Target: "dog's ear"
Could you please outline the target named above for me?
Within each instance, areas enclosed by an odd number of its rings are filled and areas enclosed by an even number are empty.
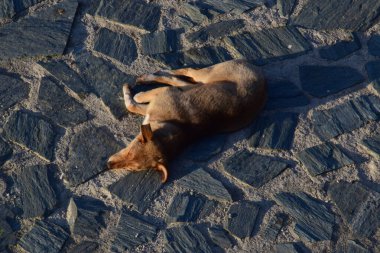
[[[141,125],[141,131],[144,143],[145,142],[146,142],[153,139],[153,134],[150,124],[144,124],[146,125]]]

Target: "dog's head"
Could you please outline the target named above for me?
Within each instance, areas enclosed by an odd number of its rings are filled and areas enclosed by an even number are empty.
[[[136,137],[128,146],[117,153],[111,156],[108,161],[107,165],[109,169],[125,169],[131,171],[139,171],[151,168],[158,170],[162,173],[162,180],[164,183],[167,179],[168,174],[166,166],[165,158],[159,145],[155,139],[151,128],[149,124],[141,126],[141,131]]]

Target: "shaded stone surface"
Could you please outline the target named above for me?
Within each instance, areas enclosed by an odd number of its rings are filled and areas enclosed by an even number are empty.
[[[354,52],[361,49],[361,45],[359,40],[354,34],[352,40],[346,41],[340,41],[334,44],[335,45],[328,46],[324,48],[319,49],[319,54],[322,59],[332,60],[335,61],[345,57],[345,56],[349,55]]]
[[[326,206],[323,202],[308,195],[302,192],[292,193],[283,192],[275,195],[275,201],[280,205],[284,207],[286,211],[296,220],[295,231],[300,237],[312,242],[324,240],[331,240],[332,234],[334,229],[335,219],[334,215]]]
[[[8,0],[4,0],[0,2],[0,18],[10,18],[15,14],[13,1]]]
[[[38,3],[44,1],[42,0],[13,0],[14,5],[14,9],[16,13],[18,13]]]
[[[106,168],[106,162],[109,156],[119,151],[122,147],[115,139],[112,133],[105,127],[90,127],[81,130],[72,137],[68,151],[68,159],[66,163],[65,176],[70,185],[75,186],[91,179]]]
[[[15,230],[13,226],[13,223],[15,219],[15,215],[9,206],[8,206],[4,204],[0,204],[0,251],[3,252],[9,252],[5,250],[14,244],[15,244],[16,240],[16,235]]]
[[[119,70],[109,62],[100,58],[94,56],[87,53],[78,57],[76,60],[77,65],[83,79],[96,95],[102,99],[105,105],[109,108],[111,112],[115,117],[119,118],[124,115],[126,111],[122,95],[122,85],[126,83],[132,83],[133,77],[124,73]]]
[[[223,167],[227,172],[233,176],[254,187],[258,188],[262,186],[277,176],[289,166],[288,164],[276,160],[271,157],[258,155],[250,152],[246,150],[242,150],[229,158],[223,162]]]
[[[23,236],[19,242],[19,246],[23,249],[28,252],[35,253],[58,253],[61,249],[67,239],[68,239],[69,235],[66,231],[59,226],[52,223],[48,221],[37,221],[30,231]]]
[[[223,249],[227,249],[230,248],[236,244],[235,240],[232,238],[226,230],[219,226],[208,227],[208,233],[210,238],[213,243],[217,245],[221,248]]]
[[[291,148],[293,143],[295,130],[298,123],[298,114],[294,113],[280,113],[267,116],[263,116],[257,119],[252,129],[252,135],[249,140],[249,144],[253,147],[269,148],[276,149],[283,149],[288,150]]]
[[[378,91],[380,91],[380,61],[369,61],[365,66],[366,70],[368,74],[369,82],[370,80],[373,84],[373,87]]]
[[[8,23],[0,28],[1,39],[0,42],[0,59],[6,59],[18,57],[46,56],[50,55],[63,54],[71,29],[72,23],[78,4],[77,0],[66,0],[57,4],[37,12],[34,14],[22,19],[17,22]]]
[[[161,31],[154,33],[146,34],[142,35],[141,39],[142,49],[142,54],[149,55],[161,53],[174,52],[181,48],[180,38],[179,38],[181,31],[179,30],[164,30],[166,31]]]
[[[121,216],[118,224],[115,230],[116,234],[116,238],[113,242],[112,248],[113,252],[123,252],[126,250],[130,250],[141,244],[152,241],[156,237],[158,230],[157,226],[148,221],[147,218],[135,212],[124,209]]]
[[[360,145],[369,153],[376,158],[379,158],[380,156],[380,135],[378,134],[371,137],[366,138],[360,141]]]
[[[340,182],[331,184],[328,190],[328,194],[338,208],[346,222],[347,222],[354,233],[359,237],[368,237],[375,233],[380,224],[380,216],[378,215],[380,211],[380,194],[370,191],[358,182],[351,183],[343,181]]]
[[[133,205],[139,212],[143,212],[149,207],[153,200],[157,195],[159,190],[162,186],[161,177],[160,173],[152,169],[139,172],[134,172],[130,173],[116,182],[112,184],[109,188],[110,192],[111,192],[127,203]]]
[[[280,15],[285,16],[286,16],[290,15],[293,10],[294,6],[296,1],[294,0],[277,0],[277,7],[279,11]]]
[[[209,25],[195,32],[188,34],[186,37],[187,40],[192,43],[197,41],[204,42],[212,38],[219,38],[223,36],[225,36],[231,33],[244,27],[245,25],[244,20],[242,19],[235,19],[237,20],[232,20],[222,21]]]
[[[149,4],[144,1],[140,0],[134,1],[125,1],[121,2],[117,0],[101,0],[97,9],[95,15],[108,19],[134,26],[150,31],[154,31],[157,30],[160,18],[161,12],[160,8],[157,4],[149,3]]]
[[[311,50],[311,47],[306,40],[296,28],[289,26],[291,27],[283,27],[268,29],[263,29],[263,30],[251,33],[244,33],[237,35],[224,38],[223,40],[228,46],[226,47],[234,49],[239,58],[245,58],[249,60],[253,60],[256,64],[264,64],[274,60],[278,60],[287,59],[301,55]]]
[[[338,92],[353,86],[360,83],[364,81],[365,79],[357,70],[350,67],[342,66],[322,66],[308,65],[304,65],[299,67],[299,71],[301,84],[304,91],[311,95],[315,97],[324,97]]]
[[[9,144],[0,136],[0,166],[2,165],[12,156],[13,150]]]
[[[207,196],[210,198],[218,201],[227,202],[232,200],[231,196],[227,190],[222,184],[221,182],[215,179],[208,173],[202,169],[197,169],[178,180],[177,183],[180,186],[190,190],[193,190],[199,193]]]
[[[56,194],[53,188],[53,183],[49,177],[49,171],[51,168],[50,166],[42,165],[37,165],[35,166],[27,167],[23,167],[20,171],[15,177],[16,184],[20,191],[21,206],[20,206],[23,211],[23,217],[26,218],[41,216],[52,209],[57,203]]]
[[[365,31],[370,27],[380,12],[380,2],[376,0],[362,0],[358,1],[344,0],[334,2],[327,0],[322,0],[318,1],[313,1],[306,4],[301,11],[298,16],[294,17],[290,23],[304,27],[318,30],[319,29],[323,30],[340,29],[358,31],[356,30]]]
[[[296,156],[302,163],[304,165],[311,175],[316,176],[330,171],[335,170],[347,165],[352,164],[355,162],[347,153],[343,148],[338,145],[328,142],[306,149],[298,153]]]
[[[137,59],[137,48],[135,43],[133,39],[127,35],[113,32],[105,28],[101,28],[96,37],[95,42],[94,49],[99,52],[116,59],[121,62],[125,64],[129,64],[133,62],[133,61]]]
[[[78,253],[91,252],[95,252],[99,249],[99,245],[97,242],[87,241],[83,241],[71,248],[66,252],[71,253]]]
[[[269,222],[266,228],[265,227],[264,235],[265,239],[274,241],[277,237],[281,231],[288,219],[288,217],[286,214],[282,213],[276,213],[269,221]]]
[[[338,249],[337,253],[369,253],[371,252],[360,245],[355,242],[356,241],[348,240],[346,243],[346,245],[342,246]]]
[[[374,56],[380,56],[380,35],[378,34],[374,34],[376,35],[372,35],[370,39],[369,39],[367,43],[369,55],[370,54]]]
[[[58,139],[58,131],[60,131],[59,127],[54,126],[40,116],[36,114],[29,111],[19,110],[11,115],[8,119],[4,126],[5,136],[9,139],[36,152],[49,160],[53,160],[54,154],[54,148],[56,143]]]
[[[201,218],[209,214],[215,208],[216,204],[215,202],[211,201],[206,198],[199,195],[196,195],[187,192],[181,193],[176,195],[172,200],[169,206],[167,213],[167,222],[193,222],[200,218]]]
[[[281,244],[277,244],[275,247],[275,253],[310,253],[310,249],[309,251],[303,244],[299,243],[283,243]]]
[[[72,97],[67,94],[61,85],[60,85],[53,79],[49,77],[44,77],[41,81],[38,97],[38,107],[44,115],[50,118],[55,122],[61,125],[66,126],[73,126],[88,120],[90,116],[89,112],[76,100]]]
[[[252,237],[254,229],[256,225],[256,221],[260,208],[260,207],[257,203],[246,201],[240,201],[242,202],[235,203],[231,206],[228,212],[228,218],[226,226],[226,229],[233,234],[241,239],[248,237]]]
[[[363,126],[371,121],[376,121],[380,119],[380,101],[379,97],[371,95],[367,95],[365,96],[358,97],[327,110],[314,111],[312,117],[314,131],[321,140],[327,140],[345,133],[350,132]]]
[[[181,3],[180,9],[176,10],[175,16],[176,15],[177,15],[179,19],[179,27],[182,27],[186,29],[193,27],[194,25],[198,25],[208,19],[207,15],[202,14],[201,9],[193,5],[186,3]]]
[[[261,5],[263,5],[264,1],[260,0],[222,0],[218,1],[208,0],[200,0],[196,2],[197,6],[205,11],[209,17],[213,17],[218,14],[221,14],[228,13],[232,12],[236,14],[239,14],[250,9],[256,8],[257,7]]]
[[[226,136],[224,135],[215,135],[210,137],[200,140],[202,141],[197,142],[188,148],[185,154],[189,159],[196,161],[207,161],[222,151],[226,140]]]
[[[19,75],[11,73],[5,72],[7,71],[1,68],[0,69],[0,111],[6,110],[14,105],[19,102],[28,97],[30,89],[29,85],[22,81]]]
[[[265,109],[269,110],[286,108],[304,106],[309,104],[309,100],[296,85],[288,81],[278,81],[274,82],[268,82],[267,85],[268,95],[268,99],[265,106]]]

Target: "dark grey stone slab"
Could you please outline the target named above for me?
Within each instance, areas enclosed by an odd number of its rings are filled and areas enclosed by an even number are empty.
[[[348,240],[346,249],[342,250],[341,253],[345,252],[348,253],[369,253],[371,252],[360,245],[358,244],[354,241]]]
[[[304,106],[309,104],[309,100],[296,85],[288,81],[277,81],[273,82],[268,82],[268,98],[265,107],[266,110],[280,109],[294,107]]]
[[[13,150],[9,144],[4,140],[0,136],[0,166],[2,165],[12,156]]]
[[[351,54],[356,51],[360,50],[361,49],[361,45],[359,40],[354,34],[352,40],[339,41],[333,45],[324,47],[324,48],[319,49],[319,54],[321,58],[335,61],[343,58]]]
[[[362,0],[358,1],[344,0],[333,2],[329,0],[321,0],[319,1],[315,1],[309,2],[304,6],[299,15],[293,18],[291,24],[297,25],[308,28],[319,30],[341,29],[357,31],[357,30],[364,31],[370,27],[380,12],[380,2],[376,0]]]
[[[61,249],[65,242],[69,238],[69,234],[63,229],[59,226],[52,223],[48,221],[37,221],[30,231],[25,234],[20,240],[18,245],[23,249],[28,252],[33,253],[58,253]]]
[[[192,160],[197,161],[207,161],[222,151],[226,140],[226,136],[224,135],[214,135],[214,136],[203,139],[189,147],[190,148],[186,151],[185,156]]]
[[[53,160],[54,156],[54,151],[56,143],[59,137],[59,132],[64,131],[59,128],[53,125],[40,116],[36,114],[29,111],[19,110],[11,115],[8,119],[4,126],[5,135],[8,139],[18,143],[36,152],[42,156],[49,160]]]
[[[337,206],[346,222],[347,222],[354,233],[359,237],[368,237],[375,233],[380,224],[380,219],[379,215],[380,209],[380,194],[370,191],[358,182],[351,183],[342,181],[340,182],[331,184],[328,190],[328,194],[332,200]]]
[[[370,80],[373,84],[373,87],[378,91],[380,91],[380,61],[371,61],[366,64],[365,67],[368,74],[369,82]]]
[[[374,56],[380,56],[380,35],[378,34],[374,34],[376,35],[372,35],[370,39],[369,39],[367,43],[369,55],[370,54]]]
[[[380,156],[380,135],[378,134],[371,137],[366,138],[360,141],[360,145],[369,153],[373,156],[377,158],[379,158]]]
[[[222,0],[218,1],[210,0],[200,0],[196,2],[197,6],[202,9],[206,12],[208,16],[212,17],[218,14],[230,13],[231,12],[236,14],[240,14],[245,11],[252,9],[264,4],[264,1],[260,0]]]
[[[125,250],[131,250],[139,245],[149,242],[154,240],[157,234],[158,230],[157,226],[152,223],[148,221],[147,217],[145,217],[135,212],[124,209],[122,213],[118,224],[115,230],[116,234],[116,238],[113,242],[112,248],[113,252],[125,252]]]
[[[303,244],[299,243],[283,243],[281,244],[277,244],[275,247],[275,253],[310,253],[310,250],[306,248]]]
[[[256,225],[256,221],[260,208],[260,207],[257,203],[246,201],[240,201],[242,202],[235,203],[231,206],[228,212],[228,218],[226,226],[226,229],[233,234],[241,239],[253,236],[253,232]]]
[[[176,182],[180,186],[190,190],[193,190],[199,193],[207,196],[210,198],[218,201],[227,202],[231,201],[232,199],[227,189],[223,186],[221,182],[215,179],[208,173],[202,169],[198,169],[194,171],[183,177]]]
[[[166,31],[161,31],[153,33],[142,35],[141,39],[142,49],[142,54],[149,55],[161,53],[174,52],[181,48],[180,38],[179,38],[181,31],[179,30],[164,30]]]
[[[125,64],[129,64],[133,62],[133,61],[137,59],[137,48],[135,43],[133,39],[127,35],[113,32],[105,28],[101,28],[96,37],[95,42],[94,49],[97,51],[116,59],[121,62]]]
[[[16,13],[18,13],[34,5],[43,1],[44,0],[13,0],[14,5],[14,9]]]
[[[81,96],[86,93],[90,93],[90,88],[86,85],[79,75],[79,74],[75,72],[72,68],[70,68],[68,64],[61,60],[49,60],[51,61],[41,62],[43,61],[38,62],[38,63],[51,73],[56,78],[61,81],[68,87],[79,95]]]
[[[213,201],[211,201],[204,197],[199,195],[191,194],[187,192],[185,193],[181,193],[175,196],[172,200],[169,206],[167,213],[167,222],[195,222],[199,218],[201,218],[212,212],[212,210],[216,207],[216,203]]]
[[[252,135],[249,140],[249,142],[252,147],[256,147],[288,150],[291,149],[293,143],[295,130],[297,126],[298,122],[298,114],[294,113],[278,113],[268,116],[263,116],[257,119],[252,129]]]
[[[90,116],[89,112],[76,100],[72,97],[67,94],[64,89],[57,81],[50,77],[44,77],[41,81],[38,97],[38,107],[42,113],[53,120],[54,122],[67,127],[76,125],[89,120]]]
[[[295,5],[296,0],[277,0],[277,7],[279,11],[280,15],[285,16],[287,16],[291,14]]]
[[[167,65],[173,68],[190,67],[204,67],[212,65],[229,60],[233,59],[231,55],[229,54],[227,50],[221,47],[208,46],[206,47],[198,48],[194,48],[187,51],[175,53],[157,54],[152,56],[155,60],[161,61]]]
[[[324,97],[336,93],[360,83],[364,81],[365,79],[357,70],[350,67],[342,66],[325,66],[305,65],[299,67],[299,71],[301,84],[304,91],[311,95],[315,97]]]
[[[0,204],[0,251],[3,252],[8,252],[6,249],[15,244],[16,240],[16,232],[13,226],[13,222],[15,221],[15,215],[11,209],[10,208],[10,207],[4,204]]]
[[[153,200],[157,195],[159,190],[162,186],[161,177],[160,173],[152,169],[143,171],[130,173],[118,181],[112,184],[109,188],[110,192],[111,192],[127,203],[133,205],[139,212],[143,212],[149,207]]]
[[[9,0],[4,0],[0,2],[0,19],[3,18],[10,18],[15,14],[13,1]]]
[[[5,59],[23,57],[43,56],[63,54],[71,29],[72,24],[78,3],[77,0],[65,0],[55,5],[39,11],[16,22],[8,23],[0,28],[1,39],[0,42],[0,59]]]
[[[235,240],[232,238],[226,230],[219,226],[208,227],[208,233],[210,238],[213,243],[217,245],[221,248],[225,250],[232,247],[236,244]]]
[[[78,57],[76,62],[83,80],[85,80],[87,85],[91,88],[94,93],[102,99],[106,106],[108,106],[111,112],[115,117],[119,118],[125,114],[126,110],[123,99],[122,88],[123,84],[128,83],[132,83],[133,77],[124,73],[119,70],[109,62],[100,58],[94,56],[87,53],[82,55]]]
[[[302,163],[304,165],[311,175],[316,176],[330,171],[335,170],[347,165],[352,164],[355,162],[347,153],[343,148],[338,145],[328,142],[306,149],[297,154],[296,156]]]
[[[80,253],[91,252],[95,252],[99,249],[100,245],[96,242],[90,241],[83,241],[68,250],[67,252],[70,253]]]
[[[51,211],[57,202],[56,195],[53,188],[51,180],[48,175],[50,166],[40,165],[35,166],[21,168],[20,172],[15,176],[17,188],[20,190],[21,208],[23,211],[23,217],[28,218],[45,215],[47,211]]]
[[[277,237],[281,231],[288,219],[288,217],[286,214],[282,213],[276,213],[269,221],[269,222],[264,231],[264,235],[265,239],[274,241]]]
[[[219,38],[228,35],[234,31],[241,29],[245,26],[244,20],[242,19],[238,19],[236,20],[232,20],[222,21],[206,26],[195,32],[191,33],[189,33],[186,37],[187,40],[192,43],[197,41],[204,42],[205,42],[212,38]]]
[[[344,133],[350,132],[363,126],[371,121],[376,121],[380,119],[380,100],[377,96],[370,95],[355,98],[349,101],[326,110],[314,111],[312,117],[314,132],[319,136],[321,140],[326,140],[335,137]]]
[[[186,3],[181,3],[180,8],[175,10],[176,11],[175,15],[177,15],[179,19],[179,27],[183,28],[188,29],[196,25],[198,25],[202,23],[206,20],[208,20],[208,17],[206,15],[202,14],[201,9],[193,5]]]
[[[258,188],[262,186],[277,176],[289,166],[288,164],[276,160],[271,157],[258,155],[250,152],[246,150],[242,150],[224,161],[223,163],[223,167],[229,174],[256,188]]]
[[[275,195],[275,201],[280,205],[284,207],[286,211],[296,220],[295,231],[300,237],[312,242],[324,240],[331,240],[335,222],[334,214],[329,210],[323,202],[308,195],[302,192],[294,193],[289,193],[283,192]]]
[[[240,56],[249,60],[253,60],[257,64],[264,64],[274,60],[279,60],[292,58],[306,53],[311,50],[311,47],[307,41],[296,28],[290,26],[288,27],[283,27],[267,29],[252,33],[244,33],[234,36],[230,36],[223,39],[223,40],[228,46],[228,48],[233,48]]]
[[[65,171],[65,176],[70,185],[76,186],[95,176],[106,168],[106,162],[110,156],[120,150],[122,147],[115,139],[112,133],[105,127],[90,127],[81,130],[72,137],[68,151],[66,166]]]
[[[104,18],[134,26],[150,31],[154,31],[157,30],[158,24],[160,19],[161,11],[159,6],[155,4],[151,3],[147,3],[141,0],[131,1],[125,1],[121,2],[117,0],[101,0],[97,9],[94,15],[100,16]]]
[[[19,102],[28,97],[30,89],[29,85],[22,81],[19,75],[11,73],[6,72],[4,69],[0,68],[0,110],[6,110],[14,105]]]

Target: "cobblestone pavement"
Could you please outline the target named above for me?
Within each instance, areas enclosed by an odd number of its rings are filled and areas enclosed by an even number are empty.
[[[380,252],[380,96],[380,45],[380,0],[309,0],[150,0],[96,0],[12,0],[0,2],[0,252],[282,252]],[[129,143],[139,129],[143,118],[128,113],[124,108],[121,87],[126,82],[132,85],[135,93],[148,87],[133,86],[137,76],[161,70],[188,66],[201,67],[236,58],[245,58],[263,67],[269,86],[269,100],[263,113],[251,126],[234,133],[212,136],[193,145],[171,164],[169,182],[161,185],[159,173],[151,170],[139,173],[103,171],[108,157]]]

